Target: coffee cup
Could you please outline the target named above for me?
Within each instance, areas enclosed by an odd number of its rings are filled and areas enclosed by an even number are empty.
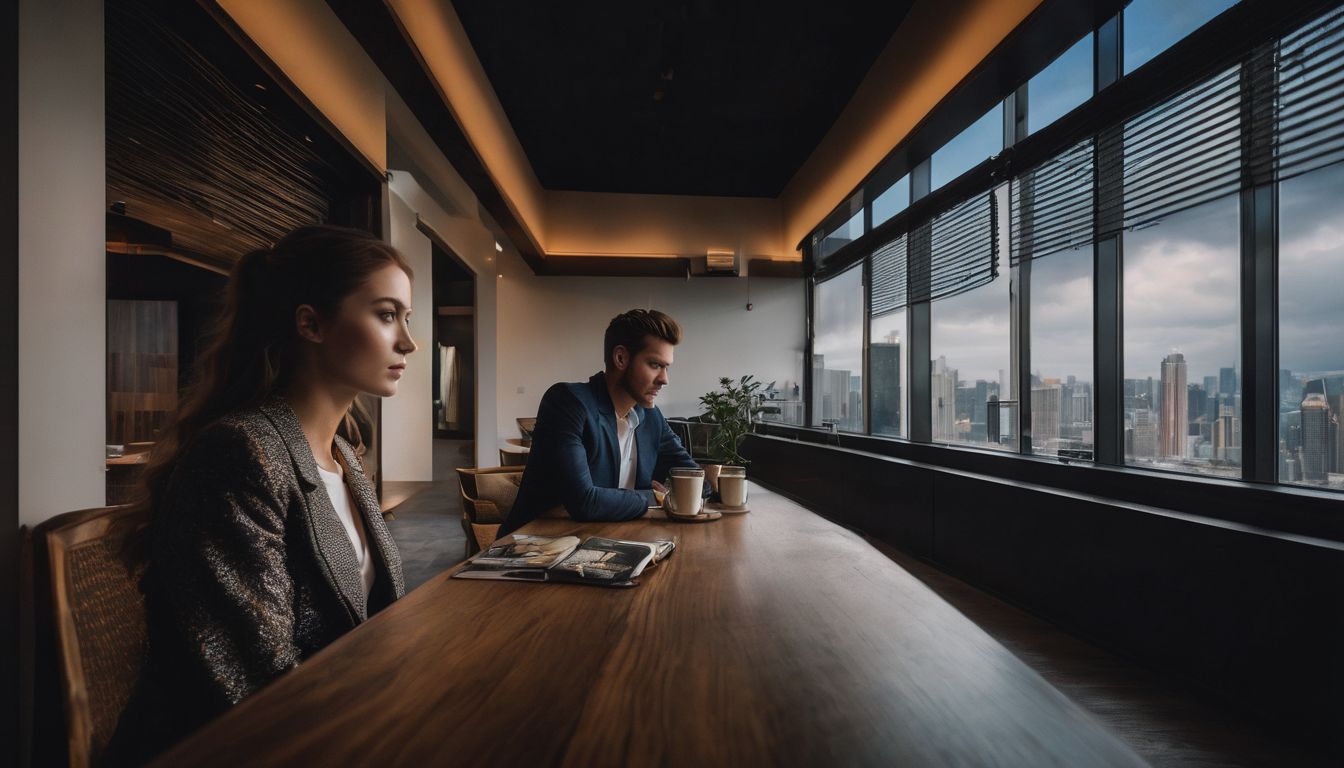
[[[703,500],[702,495],[704,480],[704,473],[703,469],[679,468],[671,469],[670,488],[662,504],[673,515],[692,516],[700,514]]]
[[[724,506],[733,508],[746,506],[747,500],[747,485],[745,468],[738,466],[725,466],[720,470],[719,485],[719,492],[721,501]]]

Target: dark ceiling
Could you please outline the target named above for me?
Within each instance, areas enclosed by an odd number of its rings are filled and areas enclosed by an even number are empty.
[[[668,0],[649,2],[540,2],[524,0],[453,0],[453,5],[542,185],[549,189],[607,192],[776,197],[829,129],[909,9],[911,1],[834,0],[825,4],[798,0]]]

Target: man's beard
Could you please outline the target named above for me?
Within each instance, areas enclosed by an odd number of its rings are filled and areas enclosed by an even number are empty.
[[[634,399],[637,404],[643,405],[645,398],[643,394],[637,391],[631,380],[630,370],[628,369],[622,372],[620,379],[620,386]]]

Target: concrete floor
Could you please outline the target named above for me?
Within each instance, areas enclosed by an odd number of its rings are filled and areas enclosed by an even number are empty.
[[[392,510],[394,518],[387,524],[401,554],[405,585],[408,592],[463,560],[465,556],[465,537],[461,526],[462,506],[456,467],[471,465],[470,441],[434,439],[434,483],[416,483],[414,492]]]

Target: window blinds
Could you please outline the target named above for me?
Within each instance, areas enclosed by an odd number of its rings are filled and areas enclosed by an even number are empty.
[[[1283,39],[1280,44],[1278,66],[1279,88],[1276,158],[1279,179],[1295,176],[1344,160],[1344,8],[1333,10]]]
[[[909,299],[911,303],[946,298],[989,283],[997,276],[998,247],[996,233],[997,218],[993,195],[991,191],[975,196],[935,217],[926,226],[928,233],[924,238],[918,230],[914,235],[917,241],[928,243],[928,258],[921,258],[917,247],[912,247],[909,268]]]
[[[1093,241],[1095,161],[1093,140],[1088,139],[1014,179],[1012,185],[1012,236],[1011,265],[1016,266],[1024,261],[1065,250],[1076,249]]]
[[[1117,205],[1116,195],[1123,195],[1123,214],[1119,222],[1126,229],[1148,225],[1172,214],[1233,194],[1241,187],[1240,68],[1229,69],[1126,121],[1121,131],[1103,131],[1099,140],[1099,163],[1108,167],[1118,161],[1123,170],[1123,185],[1104,185],[1098,202],[1102,208],[1112,208]],[[1102,230],[1102,238],[1116,233]]]
[[[907,263],[907,237],[902,235],[895,240],[880,248],[872,254],[870,273],[870,316],[876,318],[894,312],[906,306],[908,302]]]

